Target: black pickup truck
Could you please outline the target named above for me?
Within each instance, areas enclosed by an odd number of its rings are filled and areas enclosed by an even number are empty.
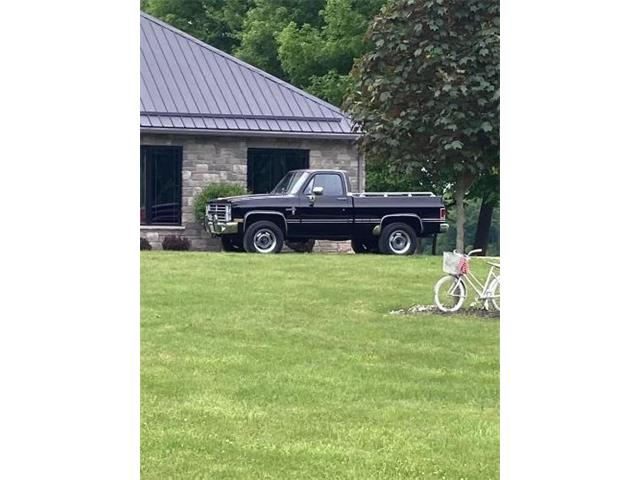
[[[222,198],[211,201],[206,206],[205,228],[213,235],[222,237],[223,249],[261,253],[279,253],[285,243],[300,244],[313,240],[351,240],[353,250],[357,253],[374,252],[399,255],[412,255],[416,250],[418,237],[426,237],[447,231],[449,225],[445,223],[446,212],[441,198],[429,192],[350,193],[348,177],[343,170],[310,170],[292,170],[284,176],[271,193]]]

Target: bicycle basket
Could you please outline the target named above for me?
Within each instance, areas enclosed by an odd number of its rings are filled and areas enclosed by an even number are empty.
[[[466,273],[468,273],[469,269],[468,264],[468,260],[462,255],[457,253],[449,252],[443,252],[443,272],[453,275],[460,275]]]

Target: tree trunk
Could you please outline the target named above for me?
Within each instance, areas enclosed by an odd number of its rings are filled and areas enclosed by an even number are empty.
[[[488,247],[490,228],[495,204],[493,202],[489,202],[486,198],[483,198],[479,214],[478,219],[474,242],[474,249],[482,249],[482,254],[486,256]]]
[[[465,221],[464,210],[464,198],[472,178],[467,174],[461,174],[458,178],[456,183],[455,192],[456,212],[457,216],[456,223],[456,250],[462,254],[464,251],[464,225]]]

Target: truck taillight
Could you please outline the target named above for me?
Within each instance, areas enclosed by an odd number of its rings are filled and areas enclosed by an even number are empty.
[[[440,220],[445,220],[446,218],[446,209],[444,208],[440,208]]]

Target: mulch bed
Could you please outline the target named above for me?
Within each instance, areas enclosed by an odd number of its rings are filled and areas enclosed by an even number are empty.
[[[389,312],[392,315],[407,315],[426,314],[447,316],[448,315],[457,315],[461,314],[466,315],[471,315],[484,318],[500,318],[500,313],[494,310],[487,310],[478,307],[474,308],[462,308],[454,313],[442,312],[434,305],[415,305],[410,307],[393,310]]]

